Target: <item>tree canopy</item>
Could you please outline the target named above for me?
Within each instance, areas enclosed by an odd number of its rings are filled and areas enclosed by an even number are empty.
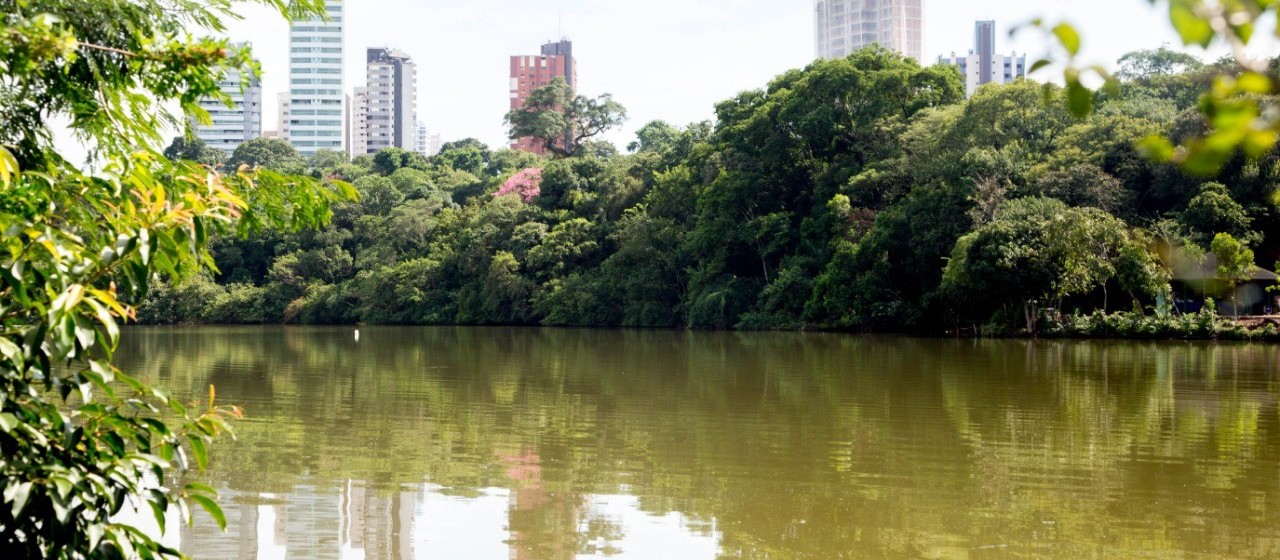
[[[1080,312],[1157,309],[1168,293],[1174,253],[1207,247],[1217,233],[1243,236],[1267,263],[1280,255],[1276,209],[1269,201],[1280,184],[1280,166],[1241,158],[1222,168],[1208,184],[1177,166],[1145,158],[1135,145],[1150,134],[1195,134],[1195,114],[1186,94],[1201,84],[1203,69],[1163,75],[1149,87],[1123,89],[1103,99],[1094,115],[1077,119],[1067,110],[1065,89],[1026,82],[986,87],[967,100],[955,73],[918,64],[884,49],[866,49],[844,59],[819,61],[717,104],[715,121],[677,127],[660,121],[641,127],[628,155],[592,150],[549,160],[468,140],[450,143],[438,156],[408,159],[393,149],[344,165],[358,176],[362,202],[338,207],[333,225],[322,234],[287,235],[272,249],[250,241],[229,240],[217,250],[224,266],[211,293],[206,285],[179,286],[167,295],[208,301],[187,316],[186,321],[456,324],[523,324],[764,329],[836,329],[933,333],[975,323],[1005,332],[1037,328],[1037,318]],[[310,258],[338,273],[311,274]]]
[[[597,138],[602,133],[623,123],[626,118],[626,109],[608,94],[592,98],[577,94],[563,78],[556,78],[548,85],[533,91],[522,106],[509,112],[505,119],[510,128],[510,137],[514,140],[527,137],[536,139],[550,152],[562,157],[578,156],[590,140]]]

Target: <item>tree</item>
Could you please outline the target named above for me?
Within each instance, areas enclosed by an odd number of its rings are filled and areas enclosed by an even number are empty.
[[[1217,183],[1206,183],[1201,188],[1200,193],[1191,200],[1179,217],[1179,221],[1191,234],[1192,239],[1204,246],[1212,240],[1211,236],[1220,233],[1226,233],[1237,239],[1248,240],[1253,236],[1250,227],[1252,221],[1243,207],[1232,198],[1224,185]]]
[[[1119,211],[1123,195],[1123,183],[1096,166],[1086,164],[1082,164],[1060,171],[1052,172],[1042,177],[1036,182],[1035,189],[1040,195],[1058,199],[1072,206],[1097,208],[1109,212]]]
[[[179,136],[174,138],[170,145],[164,150],[163,155],[169,160],[184,160],[193,161],[205,165],[216,166],[227,160],[227,154],[220,150],[210,147],[202,140],[196,137]]]
[[[1125,256],[1125,248],[1132,243],[1127,228],[1120,220],[1100,210],[1072,208],[1055,199],[1031,197],[1008,202],[1001,208],[998,218],[959,239],[944,272],[944,285],[959,305],[989,315],[995,310],[1007,309],[1012,305],[1020,306],[1027,333],[1035,334],[1036,321],[1042,307],[1049,302],[1060,304],[1065,297],[1087,294],[1106,285],[1116,274],[1116,262]],[[1137,280],[1125,282],[1138,286],[1144,284]]]
[[[455,170],[467,172],[477,176],[484,175],[489,166],[492,154],[487,146],[476,139],[470,138],[463,140],[445,143],[439,153],[431,158],[435,163],[446,165]]]
[[[628,145],[627,149],[632,152],[650,151],[660,153],[664,153],[674,148],[680,137],[682,131],[664,121],[656,120],[646,124],[637,131],[635,140]]]
[[[4,0],[0,46],[0,123],[0,229],[7,232],[0,244],[0,298],[0,482],[5,506],[0,508],[0,548],[11,558],[89,559],[179,557],[180,553],[111,518],[130,504],[153,513],[162,528],[168,506],[203,507],[222,526],[226,522],[212,488],[192,482],[171,487],[189,468],[206,469],[209,444],[240,410],[219,404],[211,387],[206,401],[191,406],[116,369],[111,363],[121,323],[129,321],[156,276],[175,286],[212,269],[209,236],[268,227],[312,227],[327,222],[330,203],[354,196],[344,185],[253,171],[222,176],[192,162],[172,162],[155,151],[163,125],[181,123],[182,116],[163,109],[173,101],[188,115],[201,98],[221,96],[217,85],[232,68],[253,73],[247,52],[229,52],[225,41],[193,38],[193,34],[222,32],[224,20],[234,17],[234,2],[186,0],[180,10],[161,0]],[[100,174],[79,171],[53,146],[50,121],[65,121],[76,136],[89,142]],[[325,13],[323,1],[299,0],[281,15],[313,16]]]
[[[562,157],[570,157],[580,154],[585,142],[623,123],[626,118],[626,109],[607,93],[594,99],[576,94],[563,79],[557,78],[550,84],[531,93],[524,106],[509,112],[504,119],[510,128],[510,138],[514,140],[530,137],[542,142],[550,152]]]
[[[504,182],[494,196],[502,196],[512,194],[518,195],[526,203],[530,202],[540,194],[540,190],[542,178],[542,168],[529,168],[516,173]]]
[[[288,142],[281,139],[256,138],[243,143],[235,149],[226,163],[227,168],[232,171],[244,166],[251,168],[259,167],[277,172],[295,174],[301,173],[305,169],[307,162],[297,150]]]
[[[321,173],[330,173],[338,169],[349,162],[346,153],[338,151],[326,149],[319,149],[310,159],[307,165],[311,169]]]
[[[1170,49],[1167,44],[1157,49],[1143,49],[1127,53],[1118,60],[1119,68],[1115,73],[1116,77],[1122,80],[1146,80],[1159,76],[1184,73],[1202,67],[1203,63],[1200,59],[1192,55]]]
[[[380,175],[387,176],[402,168],[412,168],[423,169],[427,167],[425,159],[421,154],[394,147],[381,149],[372,156],[372,171]]]
[[[1226,233],[1218,233],[1212,240],[1210,250],[1217,259],[1217,274],[1228,285],[1229,295],[1232,299],[1234,315],[1238,316],[1238,300],[1234,293],[1237,286],[1251,279],[1254,271],[1254,253],[1248,246]]]

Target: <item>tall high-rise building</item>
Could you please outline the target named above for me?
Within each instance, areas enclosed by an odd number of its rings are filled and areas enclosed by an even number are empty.
[[[515,110],[523,107],[530,94],[536,89],[547,86],[556,78],[563,78],[572,90],[576,90],[578,84],[576,60],[573,55],[572,42],[566,39],[545,44],[541,47],[541,54],[536,56],[511,56],[510,61],[510,109]],[[512,149],[545,155],[547,151],[546,147],[541,141],[531,138],[521,138],[510,145]]]
[[[371,47],[367,52],[367,88],[357,88],[353,119],[353,155],[373,153],[385,148],[394,147],[416,152],[417,135],[416,94],[416,66],[409,55],[401,51]]]
[[[290,66],[289,115],[286,139],[306,157],[321,149],[342,151],[344,139],[344,103],[343,70],[344,38],[343,0],[325,0],[329,21],[314,19],[294,22],[290,30]]]
[[[1015,53],[1008,55],[996,54],[995,29],[995,21],[985,20],[975,23],[975,47],[966,55],[958,55],[953,52],[950,56],[939,57],[939,63],[954,66],[959,70],[965,83],[967,95],[972,95],[980,86],[991,83],[1007,83],[1026,77],[1026,56]]]
[[[287,141],[289,139],[290,117],[290,96],[289,92],[279,92],[277,96],[278,109],[277,116],[277,120],[276,137]]]
[[[923,0],[814,0],[816,56],[820,58],[842,58],[862,48],[877,44],[919,61],[923,61],[922,34]]]
[[[349,146],[350,150],[350,157],[368,154],[369,139],[368,134],[368,87],[356,87],[352,96],[349,131],[351,142]]]
[[[200,107],[208,113],[211,120],[209,125],[196,124],[195,128],[196,136],[209,146],[223,151],[229,154],[244,142],[262,136],[263,128],[262,118],[263,112],[262,90],[260,82],[257,78],[251,78],[247,84],[242,79],[242,74],[236,70],[230,70],[219,85],[221,92],[231,99],[231,107],[221,99],[207,98],[199,100]],[[239,49],[247,48],[247,44],[233,44],[230,48]]]
[[[417,147],[416,151],[427,157],[433,156],[441,152],[442,142],[441,134],[430,131],[424,123],[419,122],[417,128],[418,133]]]

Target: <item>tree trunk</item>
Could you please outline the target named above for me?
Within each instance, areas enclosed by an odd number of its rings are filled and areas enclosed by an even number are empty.
[[[1024,318],[1026,322],[1027,330],[1028,334],[1034,337],[1036,333],[1035,330],[1035,310],[1034,301],[1030,300],[1024,302],[1023,306],[1024,310]]]

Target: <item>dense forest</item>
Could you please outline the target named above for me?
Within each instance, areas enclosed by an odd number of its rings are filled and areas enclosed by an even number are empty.
[[[218,274],[154,290],[139,311],[143,322],[533,325],[740,329],[826,329],[923,333],[1036,331],[1063,317],[1120,313],[1136,318],[1181,316],[1171,284],[1180,260],[1215,262],[1226,291],[1248,278],[1254,263],[1269,269],[1280,255],[1276,201],[1280,156],[1275,149],[1258,158],[1235,157],[1210,176],[1195,176],[1172,164],[1155,162],[1138,147],[1146,137],[1163,136],[1175,143],[1202,136],[1208,129],[1197,100],[1235,62],[1212,65],[1163,49],[1132,53],[1120,60],[1119,86],[1100,92],[1092,116],[1072,117],[1060,88],[1029,82],[984,86],[967,100],[957,71],[927,66],[875,48],[780,75],[763,90],[746,91],[715,106],[715,120],[678,127],[662,122],[644,124],[626,152],[584,135],[550,159],[488,147],[475,140],[451,142],[432,158],[395,149],[353,159],[324,151],[307,161],[281,140],[251,140],[226,158],[195,142],[177,139],[166,154],[220,165],[228,173],[244,165],[353,183],[361,201],[336,206],[331,226],[321,231],[227,236],[213,241]],[[584,103],[606,125],[617,124],[621,106]],[[1226,295],[1207,288],[1196,299]]]

